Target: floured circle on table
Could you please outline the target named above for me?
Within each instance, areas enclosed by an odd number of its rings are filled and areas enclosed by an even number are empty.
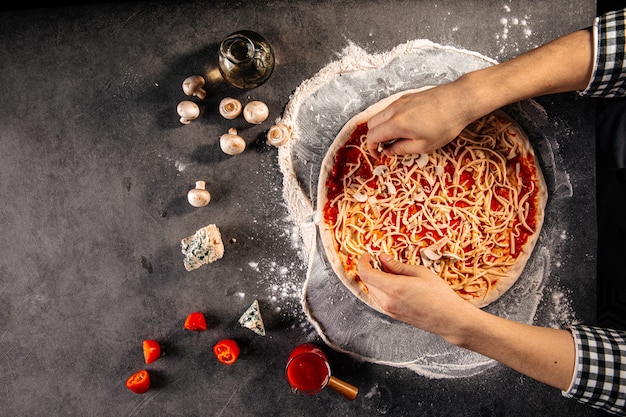
[[[303,238],[304,254],[309,265],[302,295],[302,303],[308,319],[328,346],[351,355],[360,360],[411,369],[419,374],[439,378],[453,378],[471,376],[494,366],[495,362],[480,355],[450,345],[438,337],[392,319],[374,310],[358,299],[339,281],[327,260],[316,236],[315,204],[321,163],[333,141],[347,120],[373,104],[400,91],[448,83],[464,73],[492,65],[493,61],[478,54],[420,40],[410,42],[382,55],[380,67],[371,65],[379,59],[358,48],[319,71],[316,76],[302,83],[287,105],[281,121],[292,127],[293,133],[291,141],[279,149],[279,162],[283,176],[284,195],[291,215]],[[517,284],[496,302],[487,307],[486,311],[510,319],[526,323],[532,322],[550,269],[551,254],[547,249],[554,236],[549,235],[539,241],[532,256]],[[555,157],[545,132],[548,123],[545,111],[535,102],[528,100],[506,108],[506,112],[525,130],[534,146],[539,145],[538,156],[548,171],[550,192],[561,186],[561,159]],[[547,229],[551,231],[558,217],[546,216]],[[359,62],[366,63],[361,69]]]

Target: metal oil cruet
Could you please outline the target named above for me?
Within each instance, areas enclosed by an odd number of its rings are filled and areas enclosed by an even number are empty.
[[[219,69],[225,81],[236,88],[245,89],[250,89],[261,85],[269,78],[273,71],[275,62],[274,53],[270,44],[263,36],[253,31],[245,30],[241,30],[230,35],[223,39],[220,45],[219,52]]]

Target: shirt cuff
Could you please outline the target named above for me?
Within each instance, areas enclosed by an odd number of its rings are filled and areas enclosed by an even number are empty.
[[[576,345],[576,360],[573,378],[567,391],[562,391],[562,395],[588,405],[592,407],[620,415],[626,415],[626,332],[581,325],[569,327]]]
[[[581,95],[595,97],[616,97],[626,95],[626,56],[625,43],[626,9],[610,12],[596,19],[593,26],[594,36],[594,66],[591,79],[586,89],[580,92]]]

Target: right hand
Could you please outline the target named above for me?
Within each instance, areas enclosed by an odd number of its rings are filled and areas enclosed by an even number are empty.
[[[398,99],[370,119],[368,123],[367,145],[370,153],[376,157],[380,157],[379,144],[384,144],[383,152],[387,155],[399,155],[425,153],[429,153],[443,146],[455,138],[469,122],[462,117],[465,113],[463,100],[465,97],[454,82],[419,92],[407,94]]]

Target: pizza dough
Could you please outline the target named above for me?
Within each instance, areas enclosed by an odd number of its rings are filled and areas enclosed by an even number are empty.
[[[412,254],[404,256],[399,253],[409,252],[407,248],[395,250],[390,247],[359,246],[351,240],[352,252],[360,254],[368,250],[376,260],[377,253],[390,252],[401,261],[426,265],[443,277],[459,294],[478,307],[483,307],[496,300],[512,286],[521,274],[527,261],[531,255],[542,226],[547,195],[547,188],[531,145],[521,129],[504,112],[498,112],[489,123],[496,123],[502,120],[512,124],[506,128],[506,138],[513,143],[510,154],[499,156],[517,162],[517,179],[523,159],[513,159],[516,152],[529,157],[530,180],[532,187],[537,187],[537,191],[533,191],[530,206],[528,201],[517,204],[517,195],[515,191],[508,191],[499,198],[499,202],[492,203],[493,210],[473,206],[474,214],[470,213],[457,220],[465,229],[465,236],[483,234],[483,230],[493,228],[494,224],[513,224],[510,218],[501,219],[497,217],[517,215],[516,225],[518,229],[526,226],[524,233],[512,229],[505,234],[498,232],[495,244],[496,248],[486,254],[480,252],[480,247],[474,251],[460,247],[460,242],[450,241],[449,234],[452,239],[460,239],[462,234],[451,229],[430,233],[429,239],[420,239],[419,244],[411,248]],[[367,291],[366,287],[358,280],[358,273],[355,269],[354,255],[338,254],[339,242],[334,238],[335,230],[323,219],[319,224],[322,245],[333,270],[348,289],[373,309],[383,312]],[[317,203],[318,211],[323,211],[328,199],[327,181],[333,169],[335,156],[351,137],[355,129],[402,95],[431,87],[424,87],[420,89],[400,92],[376,103],[350,119],[344,126],[330,147],[322,163],[317,192],[318,199]],[[483,186],[485,194],[478,197],[497,200],[496,191]],[[363,194],[363,201],[346,203],[370,209],[370,200],[366,202]],[[472,158],[479,158],[474,154],[483,152],[479,146],[464,163],[473,164]],[[473,238],[474,246],[485,246],[480,236]],[[525,237],[515,248],[515,235],[520,234]],[[446,198],[450,191],[441,191],[438,200]],[[401,227],[397,219],[391,229],[395,231]],[[400,204],[411,198],[402,193]],[[504,239],[510,248],[500,248]],[[463,165],[457,161],[456,170],[462,170]],[[439,169],[443,175],[443,166],[425,168]],[[475,253],[474,257],[466,257],[466,252]],[[478,203],[465,200],[464,205]],[[524,220],[531,217],[530,227]],[[393,223],[390,214],[386,224]],[[428,155],[423,155],[427,160],[420,165],[428,163]],[[500,209],[502,205],[507,206],[507,211]],[[412,189],[420,188],[418,183]],[[428,200],[424,204],[433,204]],[[437,224],[430,225],[437,229]],[[451,248],[456,248],[455,254]]]

